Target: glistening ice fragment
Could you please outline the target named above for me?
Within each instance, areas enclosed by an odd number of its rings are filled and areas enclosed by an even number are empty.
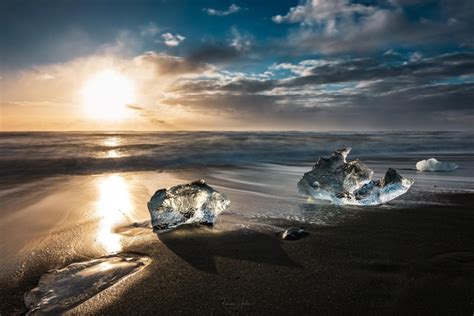
[[[416,169],[419,171],[452,171],[458,168],[458,165],[454,163],[448,162],[443,162],[439,161],[435,158],[430,158],[430,159],[418,161],[416,165]]]
[[[316,199],[327,200],[335,204],[360,205],[376,205],[388,202],[405,193],[411,186],[415,180],[402,177],[395,169],[389,168],[382,180],[372,180],[373,171],[364,164],[358,160],[346,162],[346,158],[352,148],[344,148],[334,152],[330,158],[320,158],[314,166],[312,170],[304,174],[303,178],[298,183],[298,188],[300,192]]]
[[[131,253],[122,254],[104,257],[84,262],[73,263],[64,268],[48,272],[41,277],[37,286],[33,289],[24,295],[25,304],[29,309],[28,315],[43,314],[61,314],[71,309],[118,282],[124,278],[141,270],[151,261],[148,256]]]
[[[200,180],[186,184],[177,185],[167,189],[163,189],[159,190],[153,195],[148,203],[148,207],[152,221],[152,225],[155,230],[160,230],[172,228],[184,224],[194,223],[213,224],[216,217],[228,207],[230,202],[224,195],[206,184],[204,180]]]

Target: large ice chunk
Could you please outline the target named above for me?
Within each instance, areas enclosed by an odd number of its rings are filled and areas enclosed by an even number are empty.
[[[430,159],[418,161],[416,164],[416,169],[419,171],[452,171],[458,168],[458,165],[454,163],[447,162],[443,162],[439,161],[435,158],[430,158]]]
[[[167,189],[160,189],[153,195],[148,203],[148,207],[152,221],[152,225],[155,230],[159,230],[173,228],[182,224],[193,223],[213,224],[216,217],[229,206],[230,202],[224,194],[220,193],[206,184],[204,180],[200,180],[185,184],[177,185]]]
[[[84,262],[73,263],[61,269],[50,271],[41,277],[37,286],[33,289],[24,295],[25,304],[29,309],[28,315],[58,315],[62,314],[78,305],[129,276],[141,270],[152,261],[148,256],[132,253],[124,253],[116,255],[99,258]]]
[[[358,160],[346,162],[346,158],[352,148],[344,148],[334,152],[330,158],[325,158],[321,157],[314,166],[312,170],[304,174],[303,178],[298,183],[298,188],[300,192],[316,199],[327,200],[335,204],[362,205],[376,205],[385,203],[407,192],[415,180],[404,178],[399,175],[396,170],[389,168],[382,180],[372,180],[373,171],[364,164]]]

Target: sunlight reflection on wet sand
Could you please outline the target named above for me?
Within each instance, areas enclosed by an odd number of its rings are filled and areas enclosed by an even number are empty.
[[[130,219],[132,209],[132,205],[128,187],[122,176],[114,174],[98,180],[99,198],[96,209],[97,214],[100,218],[100,222],[97,234],[96,241],[109,253],[118,253],[122,248],[121,239],[121,235],[114,233],[114,229],[117,225]]]

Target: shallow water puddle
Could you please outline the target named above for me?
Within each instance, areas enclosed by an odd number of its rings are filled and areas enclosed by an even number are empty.
[[[129,253],[125,253],[82,262],[71,264],[64,268],[52,271],[43,275],[40,279],[37,287],[26,293],[24,297],[25,303],[29,310],[28,314],[55,314],[67,311],[115,284],[126,277],[131,275],[143,269],[151,260],[148,256]]]

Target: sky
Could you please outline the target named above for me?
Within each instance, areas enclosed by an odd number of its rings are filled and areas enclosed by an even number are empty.
[[[474,0],[377,0],[284,0],[272,1],[254,0],[228,1],[188,0],[135,1],[113,0],[45,0],[39,1],[3,0],[0,5],[0,131],[61,130],[306,130],[323,131],[348,130],[472,130],[474,125]]]

